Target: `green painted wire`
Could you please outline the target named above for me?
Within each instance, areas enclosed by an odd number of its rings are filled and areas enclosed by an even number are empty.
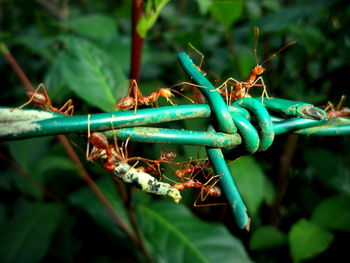
[[[82,133],[86,134],[88,129],[88,115],[78,115],[71,117],[56,113],[50,113],[40,110],[27,109],[17,110],[7,107],[0,107],[0,140],[22,139],[40,136],[75,133]],[[159,123],[194,118],[207,118],[212,116],[210,106],[203,104],[197,104],[193,105],[185,105],[145,109],[140,109],[135,116],[133,111],[91,114],[90,123],[91,131],[98,131],[111,129],[112,127],[117,128],[140,126],[146,126]],[[349,135],[350,131],[349,119],[341,118],[328,121],[318,121],[309,119],[299,118],[283,119],[272,116],[273,124],[273,128],[276,135],[291,132],[308,135],[334,136]],[[242,128],[239,128],[239,132],[243,138],[249,136],[253,126],[248,122],[250,115],[245,109],[234,106],[229,106],[228,109],[237,126],[240,121]],[[36,124],[37,128],[32,130],[20,129],[28,123]],[[28,118],[27,112],[36,112],[32,116],[32,118]],[[314,130],[304,130],[313,127],[319,127],[318,131]],[[41,120],[38,116],[45,115],[47,119]],[[174,114],[163,116],[168,112],[174,112]],[[251,144],[254,145],[255,138]]]
[[[213,115],[215,115],[217,124],[221,132],[233,133],[237,131],[237,129],[225,103],[221,96],[215,88],[198,69],[186,53],[179,53],[178,56],[179,61],[184,70],[193,80],[196,84],[204,87],[201,90],[206,97],[213,112]],[[215,173],[222,174],[220,182],[229,205],[230,206],[236,221],[239,227],[249,229],[250,220],[248,216],[246,208],[234,181],[227,166],[225,159],[220,148],[211,148],[207,147],[207,152]],[[207,130],[215,132],[214,128],[210,125]]]

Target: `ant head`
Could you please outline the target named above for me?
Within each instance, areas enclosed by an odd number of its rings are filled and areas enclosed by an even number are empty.
[[[158,91],[160,96],[167,98],[174,97],[174,95],[171,91],[170,89],[166,88],[159,88],[159,90]]]
[[[256,65],[252,70],[252,72],[256,75],[261,75],[265,70],[265,68],[260,65]]]

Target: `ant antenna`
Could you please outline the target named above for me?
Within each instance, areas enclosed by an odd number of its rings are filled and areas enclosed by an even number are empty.
[[[273,53],[273,54],[263,61],[261,65],[265,64],[265,63],[273,58],[278,54],[284,50],[288,47],[296,43],[298,41],[294,40],[288,43],[277,51],[278,52]]]
[[[259,63],[258,64],[257,50],[259,35],[259,28],[257,27],[252,28],[254,29],[254,36],[255,40],[254,49],[254,54],[256,61],[257,66]]]
[[[188,43],[189,47],[195,51],[197,53],[198,53],[201,58],[199,65],[199,67],[201,67],[204,59],[204,55],[196,48],[189,42]]]

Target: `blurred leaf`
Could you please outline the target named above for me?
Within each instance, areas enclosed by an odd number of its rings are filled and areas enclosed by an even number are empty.
[[[270,226],[264,226],[255,230],[252,234],[249,244],[250,249],[254,250],[271,249],[284,245],[286,243],[287,239],[284,233],[283,233],[274,227]]]
[[[350,169],[348,166],[348,162],[341,156],[322,148],[315,148],[313,149],[305,149],[304,154],[304,158],[308,164],[307,172],[312,176],[316,178],[322,182],[325,186],[330,187],[341,192],[345,193],[350,194]],[[319,160],[327,160],[327,162],[323,162]]]
[[[327,1],[322,2],[308,1],[307,4],[297,5],[281,8],[274,12],[270,14],[265,15],[258,23],[260,28],[262,32],[272,32],[284,30],[293,25],[299,23],[301,19],[305,18],[314,14],[320,12],[327,7],[331,3],[327,3]]]
[[[109,213],[102,205],[96,197],[88,187],[85,187],[73,193],[70,197],[70,202],[85,211],[97,222],[111,232],[118,236],[122,235],[120,230],[117,227],[114,221]],[[126,212],[124,208],[123,203],[116,191],[115,184],[111,177],[105,177],[97,182],[97,184],[100,189],[124,222],[128,226],[130,231],[132,232]]]
[[[0,205],[0,227],[7,219],[7,208],[5,204],[1,202]]]
[[[123,36],[115,36],[103,41],[99,41],[95,43],[100,49],[104,51],[104,53],[107,53],[109,58],[114,59],[112,58],[117,58],[117,63],[119,67],[124,71],[122,72],[128,72],[129,70],[130,64],[131,42],[129,37]],[[143,56],[142,63],[144,63],[144,54],[145,50],[143,50]],[[145,47],[143,48],[146,48],[146,43],[144,43]]]
[[[310,259],[326,250],[332,242],[334,238],[332,234],[321,227],[311,222],[301,218],[298,222],[293,225],[288,235],[288,238],[290,247],[290,251],[294,262],[299,262],[303,260]]]
[[[27,27],[26,30],[20,32],[22,33],[15,36],[13,36],[11,40],[15,43],[22,45],[30,50],[36,54],[40,55],[44,58],[51,60],[55,58],[51,49],[52,46],[55,42],[56,41],[54,37],[49,37],[44,35],[38,28],[39,27]]]
[[[218,262],[222,263],[229,262],[251,262],[244,249],[240,241],[234,237],[222,226],[218,224],[203,222],[192,215],[184,206],[166,201],[154,202],[149,206],[138,206],[137,208],[140,226],[145,237],[155,250],[159,261],[164,262]]]
[[[263,0],[262,3],[263,6],[268,9],[273,10],[278,10],[276,9],[280,8],[280,2],[277,0]]]
[[[18,190],[23,194],[28,195],[36,199],[42,199],[44,195],[43,190],[44,192],[44,174],[42,173],[29,173],[25,175],[21,175],[17,173],[13,174],[14,182]]]
[[[197,4],[199,8],[201,16],[202,15],[206,15],[209,10],[209,8],[212,3],[212,1],[210,0],[196,0]]]
[[[240,0],[214,0],[211,5],[210,8],[211,15],[228,30],[230,29],[234,22],[236,22],[241,16],[243,12],[244,3]]]
[[[261,17],[262,13],[262,8],[261,1],[255,0],[246,0],[245,3],[245,10],[249,18],[253,20],[258,18]]]
[[[12,157],[18,165],[26,170],[28,170],[34,162],[40,159],[44,154],[48,152],[48,144],[52,137],[42,137],[40,138],[35,138],[17,141],[11,141],[7,142],[8,147]]]
[[[65,38],[66,48],[65,56],[63,62],[60,66],[63,77],[67,84],[76,94],[87,102],[104,111],[114,111],[116,107],[114,107],[118,97],[124,96],[128,89],[128,81],[117,63],[110,58],[93,44],[85,40],[73,37]],[[117,91],[119,93],[117,98]]]
[[[237,58],[239,72],[242,80],[247,78],[251,73],[253,66],[257,65],[254,57],[252,54],[253,49],[251,48],[243,47],[238,49]]]
[[[298,38],[299,43],[305,47],[309,55],[311,55],[314,53],[319,51],[320,46],[324,44],[326,40],[324,34],[317,28],[313,26],[308,26],[298,27],[300,26],[293,28],[292,32],[296,37],[297,40]]]
[[[350,230],[350,223],[349,225],[350,219],[350,197],[347,195],[341,194],[343,195],[337,195],[324,200],[317,206],[313,212],[312,216],[312,220],[316,222],[323,227],[338,230],[349,232]]]
[[[275,200],[276,192],[276,191],[273,184],[270,179],[266,176],[264,178],[264,201],[270,206],[272,206]]]
[[[141,18],[140,19],[136,29],[137,29],[138,34],[143,38],[145,38],[147,34],[148,31],[152,28],[156,21],[161,11],[164,7],[169,1],[170,0],[148,0],[150,1],[146,1],[145,11]]]
[[[116,22],[110,17],[103,14],[89,14],[91,15],[86,15],[79,17],[74,17],[70,19],[63,22],[62,25],[71,30],[83,36],[89,37],[95,39],[104,39],[109,38],[116,35]]]
[[[41,203],[37,203],[32,205],[25,215],[20,216],[6,223],[0,227],[0,262],[5,263],[26,262],[24,263],[40,262],[48,250],[53,234],[57,227],[60,221],[60,219],[63,213],[63,208],[61,205],[53,203],[47,204]]]
[[[65,81],[62,77],[62,73],[61,70],[63,67],[62,63],[66,63],[64,61],[65,57],[63,53],[59,53],[57,56],[50,65],[45,75],[44,80],[43,82],[46,88],[50,98],[53,101],[62,101],[66,99],[68,95],[71,91],[68,88]]]
[[[233,177],[242,196],[245,203],[246,203],[249,213],[253,216],[257,215],[259,209],[264,199],[264,191],[265,176],[261,168],[254,158],[248,156],[244,156],[246,157],[241,157],[234,161],[229,163],[229,168]]]
[[[48,155],[40,159],[36,164],[36,171],[41,173],[45,173],[50,170],[63,171],[77,171],[77,167],[75,165],[72,161],[72,160],[65,156],[52,155]]]

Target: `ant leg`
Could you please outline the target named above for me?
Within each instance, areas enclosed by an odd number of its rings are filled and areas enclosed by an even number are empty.
[[[88,114],[87,118],[88,130],[88,137],[86,151],[86,160],[89,160],[90,143],[91,132],[90,129],[90,120],[91,114]]]
[[[72,99],[69,99],[58,111],[62,113],[67,115],[72,116],[74,111],[74,105],[71,104],[73,103]],[[65,111],[63,110],[66,109]]]
[[[42,83],[40,83],[38,88],[38,90],[40,86],[43,90],[44,94],[44,95],[46,99],[47,105],[51,108],[52,108],[52,104],[46,89],[45,85]]]
[[[343,94],[340,100],[335,109],[336,111],[340,111],[343,107],[344,102],[346,98],[345,94],[344,96]]]
[[[41,89],[45,90],[44,91],[44,94],[46,101],[48,98],[46,91],[45,86],[41,83],[35,90],[33,94],[32,94],[27,102],[20,106],[12,110],[18,110],[23,108],[32,102],[36,95],[39,91]],[[29,91],[27,94],[27,96],[29,92],[30,95],[30,93]]]
[[[264,95],[266,95],[266,98],[269,99],[271,98],[268,96],[267,89],[262,77],[258,77],[251,86],[251,87],[254,86],[259,86],[263,87],[263,92],[261,97],[263,102]],[[260,80],[261,82],[261,84],[257,82]],[[247,95],[249,90],[249,88],[247,91]]]
[[[335,109],[333,103],[332,104],[329,100],[327,103],[327,105],[324,110],[325,111],[335,111]]]
[[[91,136],[90,123],[90,119],[91,115],[89,113],[87,118],[88,128],[88,137],[86,151],[86,159],[87,161],[91,161],[101,154],[101,153],[103,149],[97,149],[94,145],[90,153],[90,140]]]
[[[188,100],[192,103],[194,104],[195,103],[192,99],[185,95],[180,92],[173,89],[169,88],[171,91],[183,97]]]
[[[222,175],[215,175],[206,182],[201,189],[201,190],[196,199],[194,205],[196,207],[214,206],[221,205],[226,205],[226,203],[221,203],[203,204],[198,204],[199,198],[201,202],[204,202],[209,195],[219,197],[221,193],[217,193],[214,195],[211,191],[215,186],[221,179],[222,178],[215,179],[212,185],[208,186],[206,185],[210,182],[215,178],[220,176]],[[207,190],[205,196],[204,194],[205,190]]]

